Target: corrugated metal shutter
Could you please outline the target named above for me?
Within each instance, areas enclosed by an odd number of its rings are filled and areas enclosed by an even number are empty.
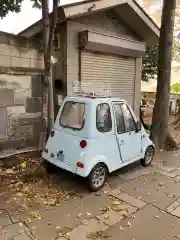
[[[135,78],[135,58],[126,58],[114,56],[99,54],[92,53],[88,52],[81,52],[81,90],[86,91],[107,91],[107,90],[111,91],[112,96],[119,97],[125,99],[133,108],[135,86],[134,88]]]

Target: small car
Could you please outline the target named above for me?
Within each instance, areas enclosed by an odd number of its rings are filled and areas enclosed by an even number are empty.
[[[131,108],[125,100],[109,96],[105,96],[95,93],[91,94],[81,94],[73,96],[67,96],[64,100],[59,111],[54,125],[54,129],[51,132],[45,147],[42,153],[42,157],[47,170],[51,170],[53,165],[85,178],[91,191],[97,191],[101,189],[105,183],[108,175],[110,173],[125,166],[140,160],[141,164],[145,167],[150,165],[153,159],[155,149],[154,145],[138,119]]]

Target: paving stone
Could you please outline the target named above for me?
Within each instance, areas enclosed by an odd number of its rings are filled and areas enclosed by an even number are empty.
[[[178,207],[172,212],[170,213],[175,216],[180,217],[180,206]]]
[[[159,169],[155,171],[165,176],[173,178],[177,176],[178,174],[175,172],[177,171],[169,172],[166,171]]]
[[[158,167],[160,168],[160,169],[167,172],[171,172],[175,170],[177,170],[177,166],[170,166],[162,165]]]
[[[115,197],[121,193],[123,191],[121,189],[118,188],[114,189],[114,190],[110,192],[110,195]]]
[[[128,181],[142,176],[150,174],[152,170],[149,168],[150,169],[144,168],[137,170],[132,172],[131,170],[131,172],[127,172],[127,173],[122,175],[122,174],[120,175],[123,181]]]
[[[180,202],[176,201],[172,203],[166,210],[167,212],[172,213],[180,204]]]
[[[23,234],[20,234],[14,237],[13,240],[31,240],[30,236],[29,238],[25,233],[21,233]]]
[[[110,211],[103,214],[99,216],[97,216],[97,219],[101,221],[109,226],[112,226],[116,224],[120,221],[126,217],[129,217],[132,213],[136,212],[136,208],[135,207],[133,212],[131,209],[131,213],[122,206],[124,205],[121,205],[121,210],[119,211]]]
[[[15,237],[16,235],[24,233],[25,231],[29,231],[28,230],[23,224],[15,223],[17,224],[12,224],[5,227],[2,227],[1,230],[2,233],[0,233],[1,234],[0,237],[0,240],[2,235],[4,238],[3,240],[7,238],[7,239]]]
[[[141,200],[130,195],[125,193],[120,193],[122,194],[117,195],[117,198],[123,201],[128,203],[129,204],[133,205],[135,207],[139,208],[139,209],[145,206],[146,204],[147,206],[147,203]]]
[[[12,223],[8,215],[3,211],[1,211],[0,214],[0,226],[4,226],[8,225]]]
[[[108,227],[107,225],[95,219],[90,219],[92,220],[89,220],[87,225],[80,225],[75,228],[69,233],[66,235],[72,240],[76,240],[80,239],[82,240],[86,240],[90,239],[88,237],[89,234],[98,232],[106,230]]]

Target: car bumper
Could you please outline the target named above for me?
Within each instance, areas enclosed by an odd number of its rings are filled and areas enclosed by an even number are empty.
[[[85,169],[82,169],[78,167],[77,166],[75,171],[73,171],[71,167],[60,162],[48,156],[48,154],[43,152],[42,154],[42,158],[46,161],[47,161],[56,166],[67,171],[80,176],[83,177],[87,177],[87,173],[86,173]]]

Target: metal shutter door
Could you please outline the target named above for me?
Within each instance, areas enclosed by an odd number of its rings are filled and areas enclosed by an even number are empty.
[[[124,99],[133,107],[135,91],[135,58],[126,58],[114,56],[85,52],[81,52],[81,91],[103,91],[107,90],[111,91],[111,95],[117,97]]]

